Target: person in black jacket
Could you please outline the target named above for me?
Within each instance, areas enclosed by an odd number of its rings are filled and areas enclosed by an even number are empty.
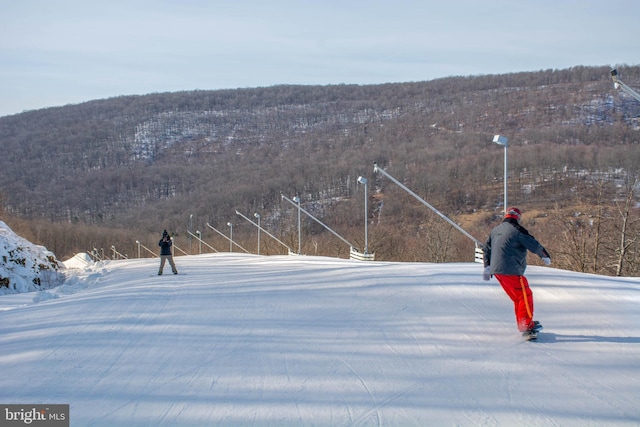
[[[534,308],[532,291],[524,274],[527,266],[526,258],[528,250],[540,256],[545,265],[550,265],[551,261],[549,254],[543,246],[520,224],[521,212],[518,208],[512,207],[507,209],[503,222],[492,230],[483,248],[485,269],[483,275],[483,279],[488,281],[494,275],[514,304],[516,319],[519,331],[526,335],[541,329],[541,325],[533,320]]]
[[[158,275],[162,275],[164,267],[166,261],[168,261],[172,269],[173,274],[178,274],[175,264],[173,260],[171,246],[172,248],[172,240],[166,229],[163,232],[162,239],[158,242],[161,249],[160,255],[161,259],[160,267]]]

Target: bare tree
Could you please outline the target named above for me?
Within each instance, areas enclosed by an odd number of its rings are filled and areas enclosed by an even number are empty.
[[[625,268],[625,264],[628,260],[630,248],[636,244],[638,235],[632,232],[633,227],[640,219],[637,215],[634,216],[632,210],[634,206],[635,198],[635,189],[638,184],[638,180],[636,178],[631,185],[627,185],[625,198],[623,202],[617,201],[615,202],[620,221],[617,227],[619,234],[619,245],[616,251],[615,268],[615,276],[621,276]]]

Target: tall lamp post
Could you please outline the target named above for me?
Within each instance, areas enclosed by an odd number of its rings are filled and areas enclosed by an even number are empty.
[[[493,139],[493,143],[504,146],[504,175],[503,179],[504,183],[504,202],[503,209],[506,214],[507,207],[507,173],[508,169],[507,162],[507,156],[508,138],[500,135],[495,135]]]
[[[189,234],[188,236],[189,252],[190,256],[192,253],[192,238],[190,234],[192,232],[193,220],[193,214],[190,214],[188,226],[188,230]]]
[[[258,255],[260,255],[260,221],[261,217],[258,213],[254,213],[254,217],[257,218],[258,228]]]
[[[364,185],[365,193],[364,217],[365,223],[365,246],[364,253],[368,255],[368,180],[362,176],[358,176],[357,182]]]
[[[298,255],[302,254],[301,253],[301,207],[300,205],[301,201],[299,197],[295,196],[294,198],[293,196],[293,201],[297,204],[298,210]]]
[[[233,252],[233,224],[230,222],[227,223],[227,224],[230,228],[230,252]]]

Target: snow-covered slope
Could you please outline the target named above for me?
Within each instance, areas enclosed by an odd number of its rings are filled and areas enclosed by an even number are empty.
[[[77,270],[64,285],[45,292],[50,298],[34,299],[32,293],[0,296],[0,403],[70,403],[72,426],[311,426],[383,425],[398,426],[637,426],[640,422],[640,280],[579,274],[545,267],[530,267],[528,275],[534,291],[537,317],[546,326],[537,343],[525,342],[516,330],[512,305],[495,281],[482,282],[480,264],[364,263],[330,258],[287,256],[264,257],[242,254],[217,254],[175,258],[181,274],[157,276],[158,259],[114,261]]]
[[[65,277],[60,271],[65,268],[56,258],[54,254],[42,246],[35,245],[14,233],[4,222],[0,221],[0,295],[8,293],[27,292],[52,288],[63,283]]]

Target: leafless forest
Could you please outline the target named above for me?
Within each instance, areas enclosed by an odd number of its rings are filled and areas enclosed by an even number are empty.
[[[359,249],[364,250],[365,196],[367,200],[368,243],[377,260],[424,262],[472,261],[475,244],[384,176],[374,173],[374,162],[482,242],[500,219],[503,196],[503,148],[492,142],[494,133],[508,137],[508,202],[524,210],[523,224],[550,250],[555,267],[609,275],[637,276],[640,272],[638,185],[640,162],[640,102],[614,89],[607,67],[576,67],[569,69],[499,75],[443,78],[434,81],[377,85],[291,86],[215,91],[197,91],[120,97],[0,117],[1,168],[0,199],[3,220],[23,237],[49,248],[61,259],[95,248],[106,256],[137,257],[140,246],[156,251],[163,228],[172,233],[179,254],[229,250],[229,242],[210,227],[232,235],[238,244],[250,252],[257,253],[257,228],[235,212],[254,218],[259,213],[262,227],[294,251],[298,251],[297,207],[282,199],[299,197],[304,208]],[[350,247],[304,214],[300,253],[348,257]],[[260,254],[287,254],[286,247],[262,232]],[[618,66],[620,75],[628,85],[640,89],[640,66]],[[360,175],[368,179],[368,195],[356,180]],[[204,246],[188,233],[203,235]],[[139,255],[152,256],[145,248]]]

